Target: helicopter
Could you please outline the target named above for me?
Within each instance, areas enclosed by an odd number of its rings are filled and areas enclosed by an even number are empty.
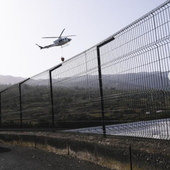
[[[65,30],[65,27],[60,34],[59,37],[41,37],[44,38],[59,38],[54,41],[52,42],[54,43],[46,46],[41,46],[37,44],[36,44],[40,49],[44,49],[53,47],[57,46],[61,46],[61,47],[66,44],[72,40],[73,39],[67,37],[76,36],[74,35],[62,36],[62,35]]]

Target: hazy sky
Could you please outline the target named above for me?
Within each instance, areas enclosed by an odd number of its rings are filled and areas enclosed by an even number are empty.
[[[100,42],[147,13],[161,4],[166,0],[0,0],[0,64],[0,75],[8,75],[24,77],[24,78],[31,77],[52,67],[61,63],[61,48],[57,47],[41,50],[34,44],[37,43],[43,46],[51,44],[56,39],[42,39],[43,36],[58,36],[65,27],[66,29],[63,35],[70,35],[74,34],[78,36],[73,37],[69,45],[63,49],[63,55],[66,60],[84,51]]]

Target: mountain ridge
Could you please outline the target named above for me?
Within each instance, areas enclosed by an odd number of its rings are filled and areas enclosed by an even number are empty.
[[[169,89],[170,85],[169,74],[169,72],[139,72],[141,73],[137,73],[117,74],[108,74],[102,75],[103,84],[103,88],[107,88],[126,89],[132,88],[135,89],[159,89],[164,88]],[[87,88],[85,87],[91,88],[95,88],[99,86],[98,75],[81,75],[77,77],[65,77],[57,79],[56,80],[54,76],[52,81],[54,88],[55,86],[68,87],[66,88],[73,87],[80,87]],[[0,75],[0,85],[13,85],[21,82],[27,79],[22,77],[6,76]],[[29,85],[48,85],[49,83],[49,79],[41,79],[43,78],[38,79],[30,78],[27,83]]]
[[[9,75],[0,75],[0,85],[13,85],[18,83],[26,79],[26,78],[21,77],[17,77]]]

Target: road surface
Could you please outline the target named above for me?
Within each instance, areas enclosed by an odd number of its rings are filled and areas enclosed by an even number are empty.
[[[28,148],[20,146],[13,146],[0,143],[0,170],[109,170],[109,169],[102,167],[86,161],[79,160],[79,159],[68,156],[64,156],[58,155],[54,153],[49,152],[40,150],[33,148]]]

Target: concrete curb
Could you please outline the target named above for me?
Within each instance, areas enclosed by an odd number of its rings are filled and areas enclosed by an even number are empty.
[[[151,153],[155,150],[149,150],[150,144],[154,143],[148,140],[143,142],[131,139],[119,138],[115,137],[109,138],[104,138],[101,136],[93,136],[69,134],[45,133],[28,133],[0,132],[0,142],[15,145],[19,145],[23,146],[36,148],[52,152],[59,154],[68,155],[92,162],[111,169],[124,170],[132,170],[130,167],[130,162],[132,164],[133,169],[138,170],[159,170],[157,169],[168,170],[170,167],[170,159],[169,155],[163,154],[162,155],[155,153],[157,152]],[[129,149],[130,143],[133,147],[132,154],[132,163],[130,160]],[[163,146],[160,142],[162,141],[157,141],[154,146],[158,145]],[[161,142],[164,143],[164,147],[170,146],[169,143]],[[146,147],[142,146],[146,143]],[[143,150],[144,147],[147,150]],[[134,144],[136,147],[135,149]]]

